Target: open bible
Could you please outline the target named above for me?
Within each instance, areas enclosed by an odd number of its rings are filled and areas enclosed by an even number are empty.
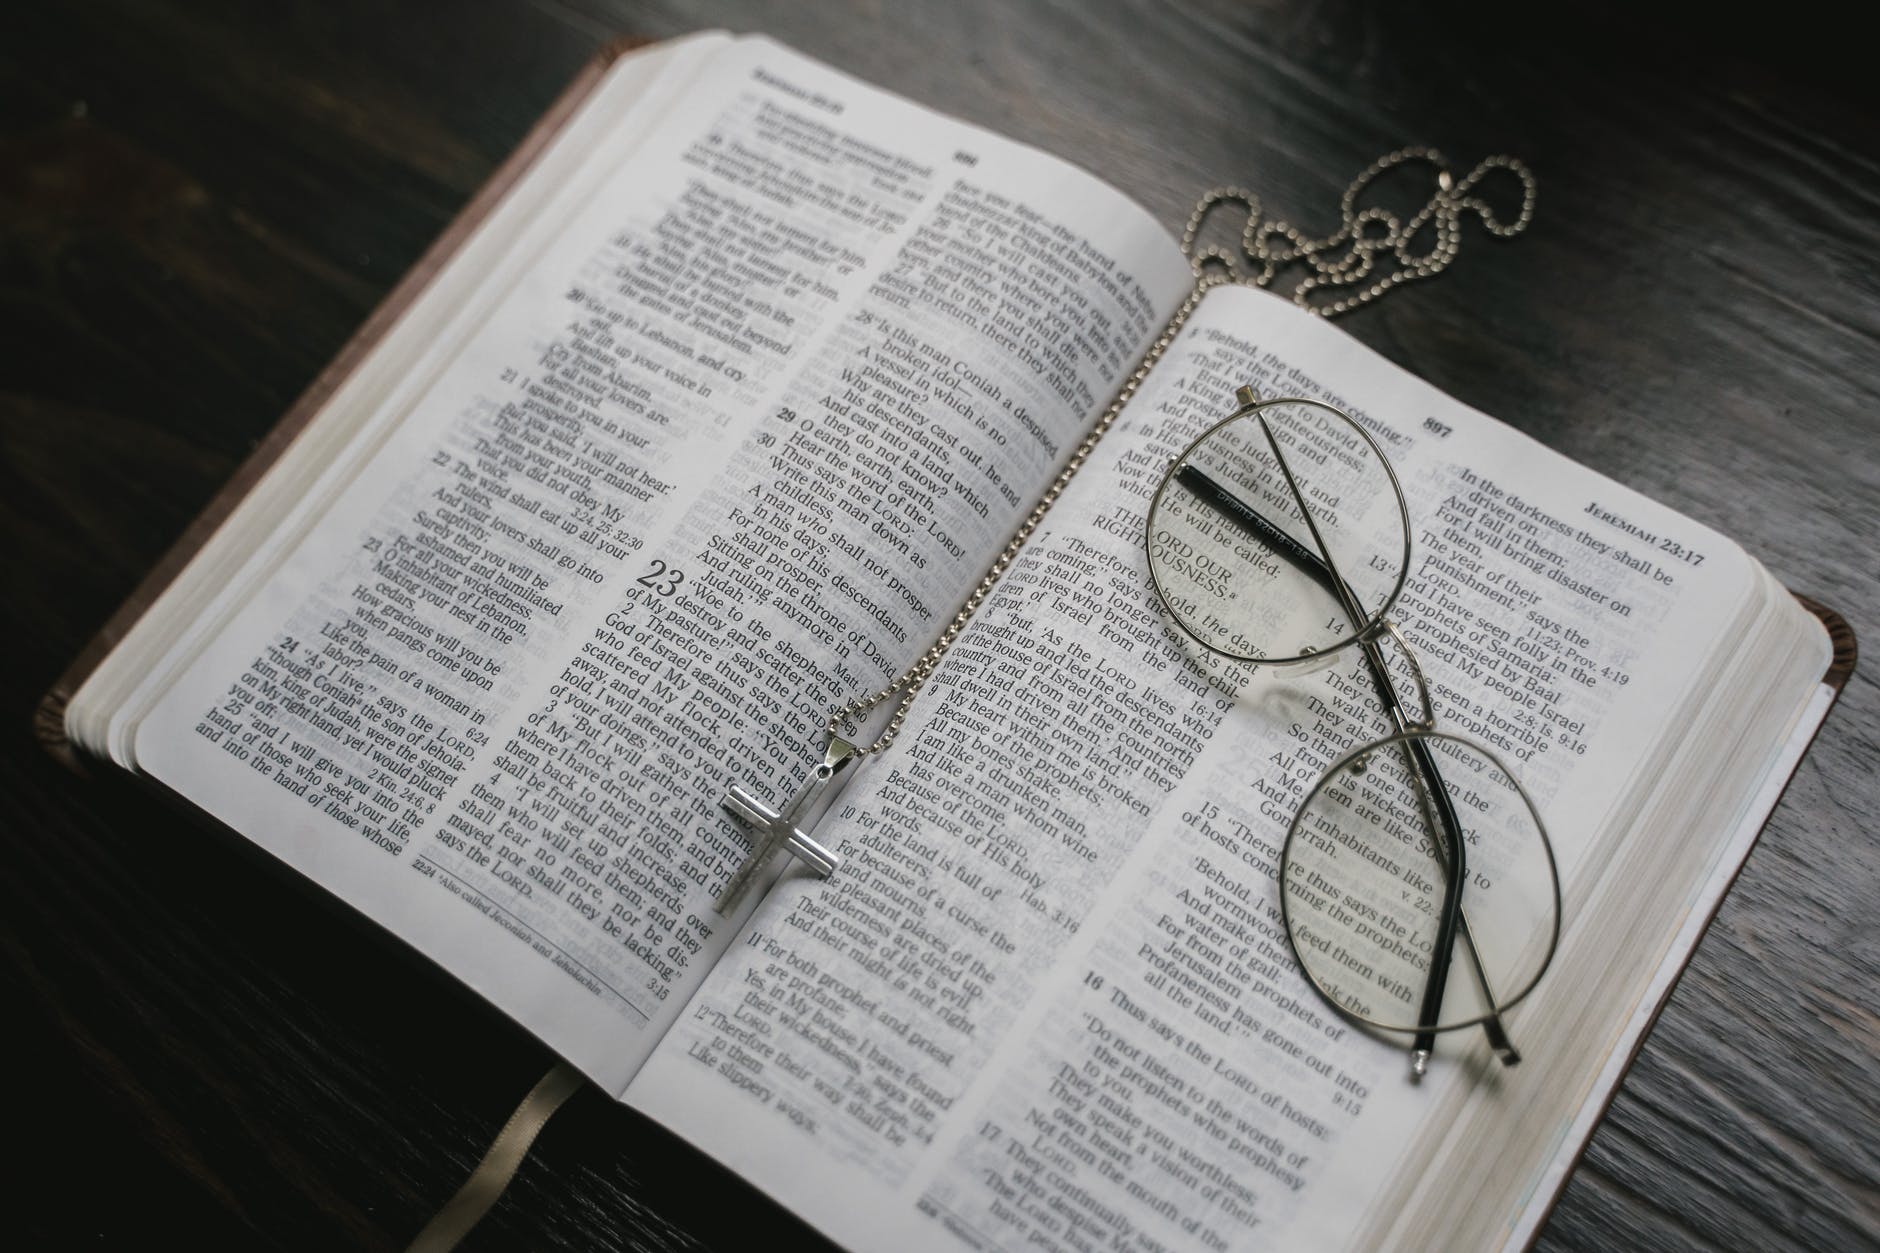
[[[710,34],[617,57],[584,80],[315,390],[46,707],[49,737],[144,777],[287,862],[471,985],[585,1073],[850,1247],[1110,1249],[1519,1245],[1531,1235],[1834,695],[1827,626],[1732,542],[1450,399],[1290,302],[1240,284],[1205,290],[1171,233],[1117,191],[1054,158],[908,104],[761,39]],[[1421,1084],[1409,1082],[1402,1041],[1353,1028],[1317,997],[1289,953],[1275,879],[1280,841],[1308,783],[1346,748],[1385,729],[1352,655],[1278,672],[1224,666],[1193,649],[1152,594],[1143,539],[1149,500],[1168,462],[1247,388],[1336,404],[1389,454],[1409,505],[1414,553],[1396,616],[1414,628],[1439,716],[1516,764],[1553,837],[1563,900],[1558,955],[1508,1023],[1527,1060],[1504,1071],[1477,1032],[1445,1036]],[[774,815],[819,759],[829,711],[894,680],[931,647],[1121,391],[1129,400],[927,681],[890,747],[850,768],[795,822],[841,861],[827,880],[778,855],[728,918],[713,907],[751,851],[753,831],[722,804],[733,786]]]

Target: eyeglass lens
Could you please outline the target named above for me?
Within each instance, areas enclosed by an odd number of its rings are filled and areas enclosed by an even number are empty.
[[[1152,504],[1148,532],[1150,571],[1163,601],[1184,630],[1211,650],[1248,661],[1295,661],[1346,644],[1375,626],[1392,603],[1403,579],[1409,541],[1401,497],[1387,463],[1351,419],[1334,409],[1308,400],[1270,403],[1218,425],[1191,446],[1169,474]]]
[[[1432,764],[1460,825],[1467,863],[1462,905],[1468,934],[1458,941],[1434,1030],[1451,1029],[1482,1020],[1493,1006],[1506,1009],[1533,987],[1552,953],[1557,915],[1556,881],[1540,826],[1527,798],[1502,767],[1477,745],[1438,733],[1414,732],[1364,749],[1335,766],[1301,805],[1290,833],[1281,869],[1281,897],[1294,947],[1303,968],[1325,996],[1352,1017],[1389,1030],[1415,1030],[1420,1024],[1449,864],[1447,838],[1430,800],[1428,768]]]

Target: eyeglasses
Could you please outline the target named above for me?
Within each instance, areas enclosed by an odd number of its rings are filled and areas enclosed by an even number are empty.
[[[1320,995],[1344,1018],[1379,1031],[1411,1034],[1412,1078],[1425,1074],[1437,1033],[1480,1025],[1502,1063],[1520,1061],[1502,1017],[1537,985],[1559,942],[1561,906],[1558,872],[1544,825],[1532,800],[1491,748],[1439,729],[1422,666],[1390,615],[1409,576],[1412,526],[1400,482],[1376,440],[1351,415],[1306,398],[1260,401],[1251,388],[1240,388],[1237,409],[1204,432],[1170,465],[1150,504],[1146,534],[1151,579],[1174,622],[1197,644],[1220,657],[1278,667],[1308,663],[1354,646],[1364,661],[1361,676],[1331,670],[1324,695],[1307,699],[1313,725],[1293,724],[1295,743],[1331,762],[1309,789],[1310,768],[1292,768],[1278,784],[1296,805],[1282,848],[1278,878],[1285,929],[1299,964]],[[1363,713],[1365,677],[1395,730],[1364,744],[1344,726]],[[1409,699],[1393,674],[1393,656],[1411,683]]]

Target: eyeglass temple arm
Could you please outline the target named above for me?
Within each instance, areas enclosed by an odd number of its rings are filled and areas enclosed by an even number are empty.
[[[1439,776],[1432,776],[1428,794],[1445,802],[1437,807],[1445,841],[1449,844],[1442,907],[1412,1047],[1412,1076],[1421,1079],[1433,1050],[1461,913],[1461,895],[1466,876],[1466,857],[1459,827]],[[1361,604],[1341,575],[1281,447],[1264,414],[1256,411],[1256,418],[1312,538],[1329,583],[1356,632],[1367,621]],[[1370,641],[1360,641],[1381,700],[1400,729],[1409,721],[1394,687],[1383,670],[1381,653]],[[1412,769],[1420,769],[1427,754],[1426,748]]]
[[[1459,821],[1427,745],[1419,741],[1404,746],[1413,758],[1413,770],[1434,784],[1423,791],[1434,806],[1444,839],[1453,858],[1442,847],[1435,849],[1446,873],[1443,908],[1412,1049],[1414,1075],[1421,1077],[1434,1046],[1434,1025],[1438,1022],[1457,932],[1462,934],[1489,1012],[1482,1025],[1491,1045],[1504,1064],[1517,1064],[1521,1057],[1505,1030],[1460,899],[1467,865]],[[1319,551],[1315,554],[1196,466],[1184,464],[1175,472],[1178,481],[1327,589],[1357,626],[1366,618],[1354,592],[1338,572],[1279,444],[1262,414],[1258,420]],[[1391,680],[1380,648],[1367,639],[1359,643],[1377,694],[1400,732],[1414,724]]]
[[[1185,463],[1176,470],[1176,480],[1203,500],[1270,548],[1324,588],[1329,595],[1343,602],[1350,590],[1339,588],[1340,581],[1324,561],[1208,474],[1191,464]]]
[[[1442,844],[1459,851],[1463,848],[1460,824],[1429,747],[1420,740],[1399,744],[1411,759],[1411,777],[1426,808],[1433,807],[1445,839],[1430,841],[1439,862],[1459,899],[1465,866],[1459,874],[1453,867]],[[1523,1059],[1508,1035],[1475,940],[1466,909],[1458,906],[1457,929],[1468,952],[1471,969],[1488,1010],[1481,1024],[1493,1050],[1504,1065],[1516,1065]],[[1419,1076],[1434,1042],[1432,1031],[1420,1032],[1413,1046],[1413,1063]],[[1381,687],[1388,686],[1388,679],[1380,679],[1383,663],[1374,643],[1362,644],[1375,682]],[[1426,1017],[1432,1025],[1440,1011],[1442,988],[1432,982],[1426,987]],[[1433,994],[1437,1000],[1432,1010],[1427,1002]]]

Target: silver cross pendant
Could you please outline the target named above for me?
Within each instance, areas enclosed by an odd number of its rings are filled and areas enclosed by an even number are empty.
[[[728,882],[713,908],[726,918],[735,913],[761,869],[780,851],[785,852],[808,864],[820,877],[827,878],[839,867],[840,857],[816,843],[807,833],[796,826],[797,816],[808,811],[831,781],[860,755],[852,744],[832,734],[823,759],[781,810],[773,810],[740,785],[733,785],[721,804],[737,819],[753,828],[754,848]]]

